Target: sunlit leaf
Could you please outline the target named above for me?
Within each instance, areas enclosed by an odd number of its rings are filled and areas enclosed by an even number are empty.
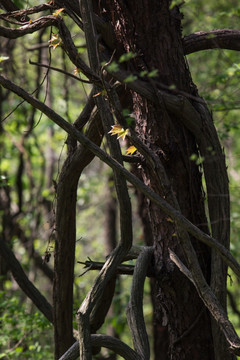
[[[55,10],[57,11],[52,14],[57,17],[61,14],[61,12],[65,10],[64,8],[59,8],[61,9]]]
[[[124,140],[126,136],[127,136],[129,131],[128,129],[124,129],[120,124],[115,124],[117,125],[113,125],[111,130],[109,132],[112,136],[114,135],[118,135],[117,139],[122,138]]]
[[[76,67],[77,68],[75,68],[73,73],[75,74],[73,75],[77,75],[81,73],[81,69]]]
[[[133,155],[137,150],[137,148],[133,145],[129,147],[126,152],[127,155]]]
[[[95,97],[96,97],[100,95],[106,95],[106,90],[104,90],[102,91],[97,93],[92,96]]]
[[[3,61],[5,61],[9,59],[9,57],[5,56],[1,56],[0,58],[0,62]]]
[[[55,48],[59,46],[62,44],[62,41],[59,35],[60,34],[53,34],[51,39],[48,41],[49,45],[49,47],[53,47],[53,49],[57,49]]]

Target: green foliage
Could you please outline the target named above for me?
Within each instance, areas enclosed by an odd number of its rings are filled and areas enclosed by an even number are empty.
[[[124,54],[120,56],[119,61],[119,63],[127,62],[132,59],[136,57],[137,55],[133,53],[131,51],[129,52]]]
[[[19,9],[23,9],[28,3],[28,1],[26,0],[13,0],[13,2]]]
[[[19,302],[19,296],[16,292],[15,296],[9,296],[4,292],[0,292],[0,359],[50,359],[52,356],[52,341],[48,341],[52,338],[52,327],[43,315],[39,311],[29,312],[29,311],[24,303]]]
[[[112,63],[107,66],[107,70],[110,72],[115,72],[119,71],[119,64],[117,62],[113,61]]]
[[[124,82],[126,83],[135,82],[133,81],[137,80],[137,76],[132,74],[130,75],[124,79]]]

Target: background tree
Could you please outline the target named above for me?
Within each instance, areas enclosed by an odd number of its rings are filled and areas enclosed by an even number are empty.
[[[81,359],[89,359],[105,345],[126,358],[150,358],[149,345],[142,312],[142,299],[143,285],[146,274],[151,277],[151,294],[154,310],[154,340],[155,358],[188,359],[234,359],[239,352],[240,341],[226,314],[226,292],[227,264],[239,276],[240,266],[229,252],[230,228],[230,206],[225,156],[212,120],[212,115],[193,82],[185,55],[205,49],[220,48],[238,50],[239,31],[226,29],[195,33],[182,37],[182,15],[179,4],[167,0],[146,2],[138,1],[91,2],[83,1],[59,1],[13,12],[12,1],[3,3],[4,10],[11,12],[0,15],[4,22],[0,29],[0,35],[7,39],[28,39],[28,34],[39,32],[38,42],[28,48],[38,53],[37,61],[29,63],[38,70],[35,84],[29,75],[23,56],[23,72],[17,75],[28,92],[0,75],[0,84],[7,90],[2,90],[2,99],[12,96],[11,91],[24,99],[25,113],[29,111],[27,132],[25,114],[22,120],[13,122],[20,136],[14,136],[14,144],[20,154],[15,178],[17,205],[12,209],[7,173],[3,171],[1,191],[4,218],[1,242],[1,254],[6,264],[21,287],[54,326],[55,357],[76,358],[79,344]],[[118,244],[105,261],[91,289],[77,312],[78,334],[79,340],[68,350],[74,342],[73,310],[74,304],[74,273],[78,213],[77,190],[80,177],[95,155],[112,168],[120,212],[120,236]],[[133,272],[129,267],[119,267],[124,259],[137,258],[127,316],[134,343],[134,351],[117,338],[94,335],[104,322],[114,293],[116,272]],[[53,308],[21,272],[21,267],[6,243],[10,245],[16,236],[21,241],[36,264],[52,282],[53,274],[47,263],[55,240],[53,296]],[[48,135],[49,142],[53,140],[58,127],[47,127],[37,109],[69,134],[66,142],[68,151],[55,186],[56,198],[55,223],[50,216],[51,206],[48,196],[52,192],[51,181],[54,171],[54,149],[48,144],[47,151],[42,150],[40,132]],[[133,247],[132,213],[126,180],[136,188],[146,247]],[[43,264],[35,248],[35,241],[46,218],[50,225],[47,230],[49,240],[45,252],[45,260]],[[82,100],[71,88],[71,82],[90,84],[86,103],[81,112],[73,104]],[[30,155],[34,148],[44,153],[49,162],[32,163]],[[85,36],[89,65],[80,53],[83,47],[75,39],[83,30]],[[136,154],[129,157],[123,156],[118,141],[115,134],[129,145],[128,153],[135,150]],[[63,73],[64,89],[59,88],[55,78],[49,75],[53,70]],[[43,79],[47,79],[44,97],[41,102],[42,68],[48,69]],[[62,51],[61,59],[46,51],[48,47]],[[104,145],[109,153],[99,149],[104,135],[107,141]],[[15,129],[2,127],[2,132],[12,135]],[[24,190],[24,181],[28,184],[31,194],[30,199]],[[42,166],[40,181],[36,181],[35,172],[39,171]],[[51,33],[47,43],[47,28],[56,27]],[[90,261],[85,264],[91,268],[99,266]],[[70,73],[71,62],[75,67],[75,76]],[[11,52],[3,55],[15,60]],[[62,96],[64,100],[64,108],[59,107]],[[186,5],[187,11],[197,11],[197,5],[189,10]],[[131,163],[131,170],[122,161]],[[6,74],[14,73],[5,67]],[[29,224],[24,224],[24,219],[30,219]],[[43,196],[42,187],[48,192]],[[205,185],[206,202],[202,177]]]

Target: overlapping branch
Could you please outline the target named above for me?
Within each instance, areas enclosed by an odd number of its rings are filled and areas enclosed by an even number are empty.
[[[90,315],[92,316],[101,310],[99,307],[102,295],[109,281],[115,273],[117,267],[128,252],[132,245],[132,224],[131,203],[129,198],[126,180],[114,168],[114,179],[120,211],[120,224],[121,238],[120,243],[110,255],[95,281],[91,289],[79,309],[77,315],[79,334],[80,356],[81,360],[91,360],[91,348],[89,343],[90,331]],[[91,1],[82,0],[81,6],[82,19],[86,38],[89,60],[91,68],[97,74],[100,69],[100,65],[97,46],[97,40],[92,15],[92,6]],[[114,122],[112,114],[108,104],[102,96],[96,97],[96,104],[101,117],[111,156],[122,165],[122,157],[119,143],[108,134]],[[91,322],[95,320],[91,319]]]
[[[41,111],[51,120],[64,130],[83,145],[91,150],[98,158],[117,171],[123,176],[134,186],[148,198],[161,208],[163,212],[170,216],[179,226],[181,228],[187,231],[197,239],[211,247],[216,249],[225,262],[231,267],[238,277],[240,277],[240,266],[230,252],[215,239],[202,231],[194,225],[177,210],[172,207],[163,199],[140,180],[126,169],[114,159],[106,153],[70,124],[66,121],[58,114],[46,105],[9,80],[0,75],[0,84],[9,90],[13,92]]]
[[[54,25],[57,25],[57,20],[55,16],[49,15],[47,16],[43,16],[18,28],[12,28],[1,26],[0,27],[0,36],[5,37],[11,39],[15,39],[19,37],[22,37],[27,34],[31,34],[43,28]]]

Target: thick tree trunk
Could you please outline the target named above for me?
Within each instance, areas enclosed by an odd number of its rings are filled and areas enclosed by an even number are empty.
[[[154,288],[155,316],[155,349],[157,353],[155,359],[162,358],[181,359],[214,359],[214,354],[210,317],[192,284],[174,267],[169,259],[168,248],[172,249],[184,260],[184,256],[176,234],[177,230],[171,220],[164,215],[153,203],[147,202],[146,210],[151,228],[155,250],[155,265],[156,279]],[[101,9],[96,5],[95,9],[100,15],[104,8],[104,15],[113,24],[118,46],[116,52],[117,56],[130,51],[137,54],[136,58],[127,64],[128,69],[133,72],[158,70],[158,75],[153,80],[149,79],[153,86],[157,88],[157,82],[169,86],[173,85],[178,89],[197,97],[197,91],[192,81],[184,56],[181,35],[181,15],[177,7],[169,8],[169,1],[146,1],[142,0],[126,1],[101,1]],[[145,142],[159,157],[163,165],[182,212],[192,222],[207,231],[207,223],[204,209],[204,201],[201,183],[201,174],[195,163],[190,160],[191,154],[198,154],[195,138],[187,129],[180,125],[178,119],[162,110],[161,98],[159,98],[159,107],[152,104],[136,93],[132,93],[133,109],[136,116],[136,130]],[[140,173],[146,184],[166,199],[168,195],[160,184],[155,173],[143,164]],[[210,281],[210,254],[209,250],[192,239],[201,265],[208,282]]]

